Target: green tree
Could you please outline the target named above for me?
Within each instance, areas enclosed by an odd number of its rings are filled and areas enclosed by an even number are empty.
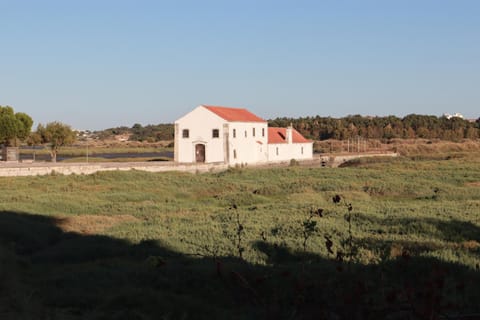
[[[29,136],[26,140],[27,145],[32,146],[38,145],[42,144],[42,137],[40,133],[38,132],[38,128],[37,131],[33,132],[31,132]]]
[[[28,138],[29,134],[30,134],[33,123],[33,122],[32,118],[28,115],[24,113],[20,112],[19,112],[15,114],[15,115],[18,120],[21,124],[19,128],[18,135],[17,137],[22,141]]]
[[[6,146],[16,146],[19,139],[20,140],[24,140],[29,136],[33,122],[32,118],[28,115],[24,113],[15,113],[12,107],[8,106],[0,106],[0,142]]]
[[[42,143],[48,143],[50,146],[51,161],[56,162],[58,151],[59,148],[66,145],[71,144],[76,140],[76,136],[74,132],[69,125],[64,124],[60,122],[56,122],[47,123],[45,127],[40,123],[37,128],[37,133],[40,135]]]

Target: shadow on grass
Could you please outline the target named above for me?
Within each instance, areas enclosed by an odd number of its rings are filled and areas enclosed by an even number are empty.
[[[449,220],[443,220],[431,218],[391,218],[393,217],[381,218],[372,216],[365,214],[358,214],[355,218],[357,223],[365,225],[368,229],[368,225],[382,226],[376,230],[370,230],[374,233],[387,233],[403,235],[410,234],[414,234],[426,236],[444,241],[460,243],[465,242],[475,242],[480,243],[480,227],[470,222],[453,219]]]
[[[157,241],[146,241],[136,244],[103,236],[85,235],[64,232],[58,227],[59,219],[14,212],[0,212],[0,318],[5,319],[424,319],[447,318],[464,319],[480,311],[480,273],[460,265],[446,263],[436,259],[402,255],[397,259],[387,260],[377,265],[364,265],[327,259],[317,255],[295,252],[284,247],[260,241],[252,247],[268,257],[269,266],[254,265],[232,257],[218,258],[209,257],[197,258],[178,253]]]

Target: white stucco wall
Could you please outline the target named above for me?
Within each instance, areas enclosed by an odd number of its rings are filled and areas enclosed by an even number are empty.
[[[268,147],[267,143],[268,139],[268,131],[266,122],[229,122],[229,164],[235,164],[265,162],[268,158]],[[255,130],[255,136],[254,133],[254,128]]]
[[[307,143],[288,143],[268,144],[268,161],[288,161],[292,159],[300,160],[309,159],[313,159],[313,145],[312,141]]]
[[[195,152],[195,144],[205,144],[205,163],[224,162],[225,159],[223,150],[224,138],[223,125],[227,122],[201,105],[189,113],[175,122],[176,130],[175,134],[176,154],[175,160],[180,163],[192,163],[196,161]],[[212,129],[219,129],[219,138],[212,138]],[[184,139],[182,135],[184,129],[189,129],[189,137]]]

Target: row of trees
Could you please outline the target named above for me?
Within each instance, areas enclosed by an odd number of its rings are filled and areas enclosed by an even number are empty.
[[[314,117],[296,118],[277,118],[269,121],[269,126],[277,126],[284,127],[291,124],[300,132],[307,137],[317,140],[335,139],[344,140],[360,136],[365,138],[380,139],[405,138],[406,139],[415,138],[440,139],[454,141],[458,141],[462,139],[476,139],[480,138],[480,119],[473,122],[457,117],[451,118],[412,114],[401,118],[395,116],[379,117],[366,117],[358,115],[353,115],[341,118],[322,117],[318,116]]]
[[[0,143],[5,148],[18,146],[20,142],[25,141],[31,145],[49,144],[52,162],[56,162],[57,155],[59,147],[73,143],[76,137],[75,132],[67,125],[60,122],[50,122],[45,125],[39,124],[35,132],[31,132],[33,121],[31,117],[25,113],[19,112],[15,113],[13,108],[9,106],[0,106]]]
[[[463,139],[480,139],[480,119],[474,122],[455,117],[450,118],[427,115],[420,115],[412,114],[401,118],[395,116],[379,117],[368,117],[357,115],[353,115],[341,118],[323,117],[318,116],[301,118],[277,118],[268,121],[269,126],[285,127],[291,124],[301,133],[308,138],[316,140],[325,140],[330,139],[345,140],[360,137],[372,139],[390,139],[395,138],[412,139],[416,138],[435,139],[454,141],[459,141]],[[123,126],[104,130],[96,133],[100,139],[122,134],[128,134],[131,141],[146,141],[151,142],[173,140],[174,136],[174,124],[163,124],[143,126],[135,123],[131,128]]]

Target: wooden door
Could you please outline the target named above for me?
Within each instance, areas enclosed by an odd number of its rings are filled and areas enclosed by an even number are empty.
[[[196,144],[195,147],[196,162],[199,163],[204,163],[205,161],[205,145],[203,144]]]

